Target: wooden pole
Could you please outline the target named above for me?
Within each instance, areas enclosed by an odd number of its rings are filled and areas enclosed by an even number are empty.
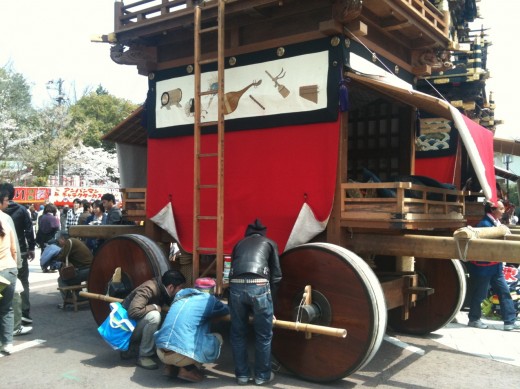
[[[520,241],[515,241],[516,237],[512,235],[505,236],[505,240],[497,239],[477,239],[457,240],[452,237],[441,237],[414,235],[409,234],[400,236],[392,235],[364,234],[354,234],[351,239],[345,240],[346,247],[361,256],[371,254],[397,256],[411,256],[421,258],[450,259],[461,259],[457,245],[458,244],[463,254],[467,243],[467,252],[466,259],[474,261],[501,261],[513,263],[520,263]]]
[[[302,323],[273,319],[273,327],[287,329],[297,331],[326,335],[335,337],[344,338],[347,336],[347,330],[343,329]],[[100,300],[108,302],[121,302],[124,300],[104,295],[81,291],[79,294],[83,297]],[[220,319],[230,321],[230,315],[226,315]]]

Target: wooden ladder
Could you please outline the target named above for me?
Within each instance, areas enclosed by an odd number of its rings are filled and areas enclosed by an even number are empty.
[[[204,10],[217,7],[217,13],[216,26],[201,28],[202,10],[200,5],[195,6],[194,41],[194,69],[195,83],[194,106],[194,185],[193,240],[193,280],[206,274],[212,268],[213,262],[201,275],[200,270],[200,253],[215,254],[217,284],[216,293],[222,294],[224,253],[223,241],[224,221],[224,132],[225,128],[224,121],[224,65],[225,0],[216,0],[203,5]],[[201,66],[216,62],[218,69],[218,88],[208,91],[201,92]],[[201,97],[216,94],[218,98],[218,115],[216,121],[202,123],[201,119],[202,115]],[[202,128],[216,125],[218,129],[216,152],[201,153]],[[201,39],[203,35],[217,31],[217,57],[201,60]],[[201,183],[201,161],[206,158],[217,158],[217,183]],[[206,191],[214,191],[216,188],[216,215],[201,215],[201,192]],[[216,247],[200,247],[201,223],[212,223],[216,230]]]

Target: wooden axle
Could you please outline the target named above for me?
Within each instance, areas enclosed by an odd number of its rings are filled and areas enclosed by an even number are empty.
[[[292,330],[299,332],[311,333],[331,336],[334,337],[345,338],[347,335],[347,330],[338,328],[302,323],[273,319],[273,326],[276,328],[280,328]],[[81,291],[80,296],[92,299],[101,300],[107,302],[121,302],[124,300],[104,295]],[[221,318],[224,320],[230,321],[230,314]]]

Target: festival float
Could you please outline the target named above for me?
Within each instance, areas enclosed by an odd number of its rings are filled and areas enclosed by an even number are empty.
[[[308,381],[325,382],[341,379],[364,367],[378,351],[387,326],[404,333],[423,334],[439,329],[452,320],[464,301],[466,274],[460,260],[505,260],[520,263],[520,243],[506,230],[468,228],[470,207],[483,216],[483,202],[498,200],[493,159],[492,105],[485,92],[486,71],[482,52],[487,48],[485,33],[473,33],[468,25],[477,17],[476,1],[376,0],[284,0],[144,1],[115,2],[115,25],[113,33],[97,36],[94,40],[110,44],[111,59],[122,65],[133,66],[150,81],[145,104],[103,138],[117,143],[124,196],[134,202],[132,217],[146,219],[141,233],[125,233],[128,226],[113,226],[111,236],[95,255],[88,283],[89,292],[104,295],[116,269],[120,267],[130,289],[172,267],[179,267],[191,282],[202,275],[217,278],[217,293],[225,297],[227,286],[223,273],[225,260],[252,220],[259,217],[279,246],[283,276],[279,290],[275,318],[295,324],[290,328],[275,328],[273,355],[287,369]],[[304,324],[345,330],[344,337],[324,336],[299,328]],[[96,322],[101,323],[109,312],[105,301],[92,299],[91,308]],[[71,233],[80,237],[101,233],[91,226],[72,226]],[[168,250],[173,242],[181,247],[181,257],[169,262]],[[443,95],[433,91],[441,79],[447,79]],[[470,93],[452,90],[463,82]]]

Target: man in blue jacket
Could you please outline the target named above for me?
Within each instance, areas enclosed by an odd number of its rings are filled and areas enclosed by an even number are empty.
[[[498,295],[500,306],[502,319],[504,322],[504,330],[508,331],[520,329],[520,322],[516,321],[516,313],[510,292],[503,273],[503,266],[502,262],[484,262],[470,261],[467,265],[472,283],[470,303],[469,320],[468,326],[483,329],[489,328],[486,324],[481,321],[481,303],[486,298],[490,283],[494,292]],[[488,227],[499,226],[505,207],[501,201],[497,201],[495,205],[490,203],[486,203],[485,208],[485,215],[481,221],[477,224],[477,227]]]
[[[161,328],[154,336],[159,359],[165,364],[165,375],[173,375],[175,367],[179,368],[177,378],[191,382],[201,382],[204,377],[199,368],[200,364],[214,362],[219,356],[223,340],[220,334],[210,332],[210,322],[212,318],[224,316],[230,313],[228,307],[211,294],[195,288],[186,288],[177,292]]]

